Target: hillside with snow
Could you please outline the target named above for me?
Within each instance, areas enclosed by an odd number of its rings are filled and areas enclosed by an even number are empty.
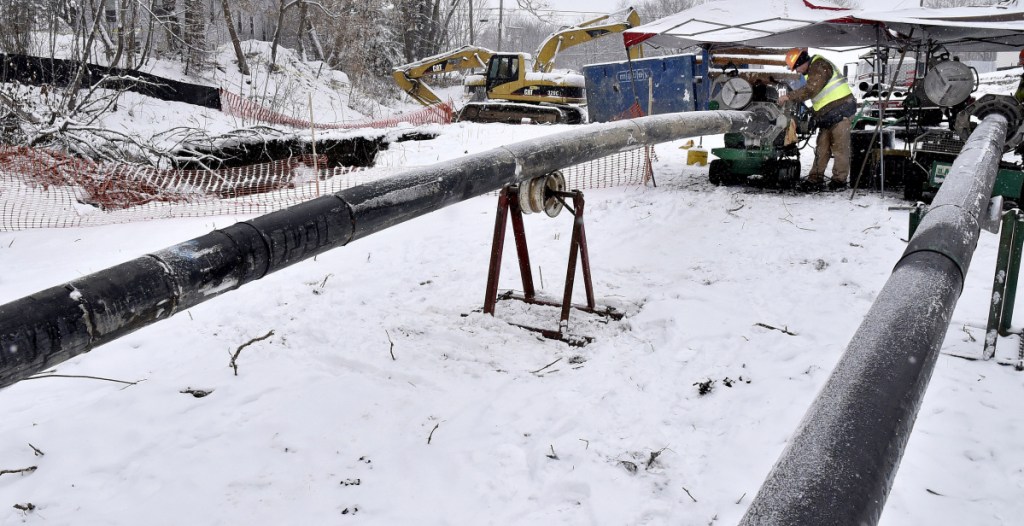
[[[494,316],[481,313],[497,203],[493,195],[475,198],[320,255],[58,365],[41,377],[0,390],[0,524],[78,525],[397,524],[736,525],[907,245],[907,205],[900,193],[804,194],[710,185],[706,166],[686,165],[685,141],[656,145],[655,185],[587,190],[586,226],[597,301],[626,313],[620,321],[572,312],[569,330],[595,340],[582,348],[547,339],[517,326],[557,327],[557,310],[501,301]],[[881,522],[885,525],[1009,525],[1024,515],[1024,453],[1018,444],[1024,425],[1017,403],[1024,391],[1024,374],[1013,369],[1023,343],[1017,335],[1000,339],[996,360],[981,361],[998,237],[984,232]],[[0,305],[231,224],[248,216],[172,219],[98,227],[0,232]],[[343,74],[285,60],[287,74],[254,74],[252,85],[242,84],[225,63],[205,80],[220,87],[265,92],[292,116],[313,112],[322,122],[376,117],[353,109]],[[434,139],[394,143],[375,160],[382,173],[448,161],[511,143],[564,131],[569,127],[458,123],[432,129]],[[224,114],[128,94],[103,125],[155,137],[177,126],[199,127],[214,133],[248,125]],[[572,221],[566,213],[552,220],[538,213],[525,218],[538,292],[553,299],[561,295]],[[513,244],[506,242],[500,289],[521,289]],[[1006,93],[1020,69],[986,75],[983,91]],[[723,144],[721,135],[696,139],[705,150]],[[809,146],[801,155],[805,175],[813,157]]]

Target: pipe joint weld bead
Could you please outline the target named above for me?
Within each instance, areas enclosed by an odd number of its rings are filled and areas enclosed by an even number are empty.
[[[921,252],[932,252],[940,254],[951,260],[959,269],[961,276],[961,283],[969,267],[972,256],[977,244],[977,237],[968,234],[972,231],[979,231],[980,225],[977,218],[955,205],[943,205],[931,209],[922,221],[897,264],[897,269],[910,254]],[[951,236],[949,225],[956,225],[958,232]]]

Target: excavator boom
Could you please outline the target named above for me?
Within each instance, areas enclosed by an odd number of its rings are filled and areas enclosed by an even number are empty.
[[[553,69],[555,56],[562,50],[611,34],[623,32],[628,29],[640,25],[640,17],[634,8],[630,7],[623,10],[583,22],[577,25],[561,29],[548,36],[540,45],[534,55],[533,71],[548,73]],[[628,55],[630,59],[642,58],[642,48],[639,44],[628,49]]]
[[[455,50],[428,57],[421,60],[398,67],[393,70],[392,75],[399,87],[411,97],[424,105],[428,106],[442,102],[440,98],[422,79],[429,76],[477,68],[486,68],[489,60],[495,53],[489,49],[473,46],[465,46]]]
[[[486,68],[486,75],[472,75],[465,79],[465,87],[474,94],[473,100],[464,105],[456,119],[484,122],[524,122],[579,123],[585,120],[579,105],[585,102],[585,84],[581,75],[568,71],[553,72],[554,59],[559,51],[608,35],[622,32],[640,24],[640,17],[632,7],[603,16],[552,33],[539,47],[530,66],[530,56],[524,53],[497,53],[483,48],[468,46],[430,57],[396,68],[392,74],[397,84],[414,99],[426,106],[442,102],[436,93],[423,81],[424,77],[474,68]],[[630,58],[642,58],[640,45],[629,49]]]

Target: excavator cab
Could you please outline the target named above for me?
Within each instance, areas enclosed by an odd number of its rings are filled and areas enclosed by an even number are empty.
[[[557,74],[533,72],[530,55],[523,53],[503,53],[493,55],[488,62],[485,78],[474,80],[468,85],[485,87],[487,98],[479,101],[475,100],[466,104],[455,118],[459,121],[518,123],[524,122],[577,124],[585,121],[583,114],[577,105],[585,102],[584,83],[582,75],[566,72]]]
[[[522,56],[518,54],[497,54],[492,56],[488,65],[486,85],[488,92],[500,85],[520,80]]]

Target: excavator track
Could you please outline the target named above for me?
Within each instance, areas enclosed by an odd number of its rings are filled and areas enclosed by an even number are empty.
[[[543,105],[523,103],[489,101],[491,102],[470,102],[463,107],[455,118],[457,122],[465,121],[471,122],[519,124],[525,123],[548,124],[580,124],[584,122],[583,114],[580,109],[573,106],[547,104]]]

